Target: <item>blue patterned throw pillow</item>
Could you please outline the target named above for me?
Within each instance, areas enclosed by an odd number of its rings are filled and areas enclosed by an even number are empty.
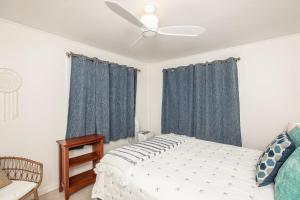
[[[296,148],[294,143],[292,142],[290,138],[286,132],[284,132],[280,134],[268,145],[266,149],[260,157],[258,163],[256,167],[256,182],[259,187],[267,185],[273,182],[275,178],[277,173],[282,165]]]

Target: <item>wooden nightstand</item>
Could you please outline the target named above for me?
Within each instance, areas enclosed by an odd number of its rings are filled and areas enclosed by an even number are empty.
[[[70,168],[75,167],[81,164],[88,162],[93,161],[93,168],[95,168],[95,166],[100,160],[103,156],[103,145],[104,137],[99,135],[88,135],[90,136],[79,137],[70,139],[62,140],[58,140],[57,142],[59,146],[59,190],[61,193],[64,189],[65,195],[65,200],[68,200],[70,195],[84,187],[95,182],[96,176],[92,169],[70,177],[69,172]],[[85,145],[92,145],[93,152],[79,156],[77,157],[69,158],[69,152],[71,148],[78,147],[82,146]]]

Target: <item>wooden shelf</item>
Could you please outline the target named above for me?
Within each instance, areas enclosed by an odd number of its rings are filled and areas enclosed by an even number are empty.
[[[57,143],[62,146],[69,148],[71,148],[85,145],[89,144],[93,144],[93,143],[102,141],[104,138],[104,136],[96,135],[90,135],[88,136],[79,137],[68,139],[62,140],[58,140]]]
[[[92,169],[81,173],[71,177],[69,171],[71,167],[74,167],[79,165],[85,163],[92,161],[93,167],[94,168],[103,156],[103,151],[104,137],[99,135],[90,135],[81,137],[57,141],[59,149],[59,192],[65,191],[65,200],[69,199],[70,195],[84,187],[95,182],[96,178],[96,175]],[[92,152],[82,155],[76,157],[70,158],[70,151],[75,148],[79,147],[85,145],[92,145]]]
[[[72,167],[85,163],[91,161],[97,160],[100,157],[96,154],[98,153],[93,152],[91,153],[90,153],[79,156],[71,158],[70,158],[69,162],[69,166]]]
[[[69,188],[70,194],[71,194],[86,186],[91,184],[95,182],[96,178],[96,174],[94,173],[93,169],[92,169],[85,172],[75,175],[71,177],[70,176],[69,183]]]

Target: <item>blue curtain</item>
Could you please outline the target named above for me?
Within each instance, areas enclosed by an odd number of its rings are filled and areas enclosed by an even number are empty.
[[[182,134],[195,137],[200,139],[239,146],[241,146],[240,117],[238,82],[238,75],[236,61],[233,57],[223,61],[216,61],[209,63],[192,65],[170,69],[163,70],[163,94],[162,117],[162,133],[168,133],[172,132],[178,134]]]
[[[84,136],[92,134],[99,134],[105,136],[105,142],[107,143],[112,140],[117,140],[123,138],[134,136],[135,99],[136,97],[136,69],[100,60],[96,58],[89,58],[81,55],[71,54],[71,73],[70,88],[69,103],[68,120],[66,138],[70,138]]]
[[[131,68],[121,67],[115,64],[110,64],[110,93],[109,97],[110,103],[110,140],[117,140],[121,138],[133,137],[134,135],[135,125],[134,121],[135,115],[135,111],[136,77],[136,71]]]

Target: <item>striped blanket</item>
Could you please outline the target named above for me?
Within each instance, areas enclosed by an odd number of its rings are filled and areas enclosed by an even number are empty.
[[[118,157],[134,165],[136,165],[136,164],[144,161],[160,154],[174,148],[183,143],[186,141],[186,136],[176,136],[172,134],[168,134],[166,135],[157,136],[155,137],[147,140],[136,144],[119,148],[118,148],[107,153],[109,155]]]

